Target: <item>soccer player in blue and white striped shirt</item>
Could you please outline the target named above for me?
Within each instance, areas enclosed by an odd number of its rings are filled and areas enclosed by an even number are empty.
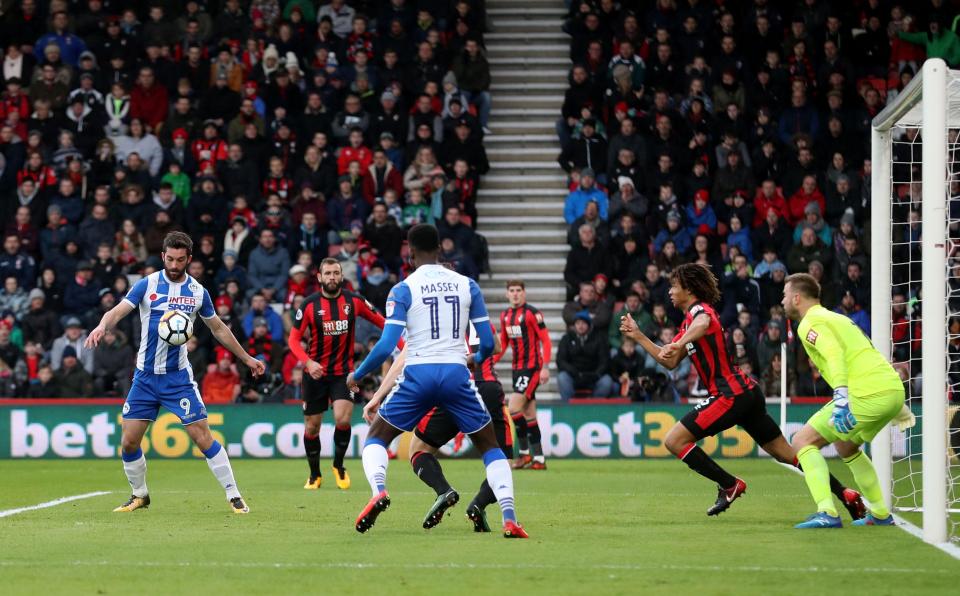
[[[132,489],[131,498],[113,511],[128,512],[149,506],[150,499],[146,483],[146,460],[140,447],[142,439],[150,423],[155,420],[161,406],[178,416],[193,441],[204,454],[211,471],[224,488],[233,513],[248,513],[249,509],[238,490],[226,450],[211,434],[207,421],[207,413],[188,361],[186,345],[175,346],[161,340],[157,330],[161,317],[169,311],[179,311],[194,321],[198,314],[218,340],[257,376],[265,372],[265,364],[246,353],[230,330],[217,316],[208,292],[193,278],[185,273],[192,256],[193,239],[181,232],[172,232],[164,239],[162,255],[164,268],[141,279],[130,290],[123,300],[104,315],[99,325],[91,331],[85,344],[88,349],[96,347],[106,331],[135,309],[139,309],[141,320],[141,339],[133,382],[122,409],[122,427],[121,454],[125,472]]]

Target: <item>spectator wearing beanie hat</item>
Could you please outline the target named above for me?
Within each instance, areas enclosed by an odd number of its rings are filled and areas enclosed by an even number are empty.
[[[214,283],[218,288],[224,286],[229,279],[235,280],[240,287],[241,291],[245,291],[247,286],[247,273],[244,267],[239,264],[239,256],[237,251],[233,249],[224,249],[222,256],[223,263],[214,277]]]
[[[671,210],[666,214],[667,227],[659,232],[654,240],[654,247],[655,251],[660,252],[667,241],[673,241],[678,253],[683,254],[687,253],[690,249],[692,245],[692,239],[687,228],[682,226],[682,217],[679,211],[675,210]]]
[[[228,326],[239,342],[243,343],[246,337],[246,333],[241,319],[235,312],[244,306],[239,303],[235,303],[231,297],[225,294],[220,294],[214,301],[214,306],[218,315],[224,323]]]
[[[709,237],[715,235],[717,230],[717,217],[712,207],[709,202],[709,194],[707,190],[701,189],[694,194],[694,199],[691,204],[687,206],[686,210],[687,222],[687,228],[690,236],[693,237],[699,234],[703,234]]]
[[[823,219],[820,205],[815,201],[807,204],[804,209],[804,219],[796,224],[793,235],[794,244],[799,243],[803,229],[808,227],[812,228],[819,238],[825,245],[830,246],[833,244],[833,232],[831,228]]]
[[[61,365],[55,374],[57,385],[60,390],[61,397],[74,398],[91,397],[93,393],[93,380],[90,374],[79,364],[77,351],[72,345],[63,349]]]
[[[318,285],[315,277],[311,276],[305,267],[299,264],[294,264],[288,271],[287,291],[286,306],[289,307],[292,303],[295,296],[307,296],[318,291]]]

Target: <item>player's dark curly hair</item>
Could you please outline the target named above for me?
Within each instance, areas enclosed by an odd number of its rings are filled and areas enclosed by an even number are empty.
[[[682,288],[695,296],[701,301],[713,305],[719,304],[720,298],[720,291],[717,280],[713,273],[708,266],[696,263],[689,263],[680,265],[674,269],[669,278],[671,282],[677,282]]]

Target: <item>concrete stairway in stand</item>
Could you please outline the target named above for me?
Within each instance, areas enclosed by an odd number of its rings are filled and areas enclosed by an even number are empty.
[[[566,229],[562,216],[564,199],[567,193],[565,173],[558,167],[557,158],[560,150],[553,124],[559,118],[569,67],[569,37],[561,31],[565,9],[562,0],[489,0],[486,4],[493,30],[485,38],[492,79],[492,108],[489,126],[493,132],[484,139],[492,169],[483,179],[478,198],[479,230],[489,241],[492,275],[481,275],[481,285],[490,311],[496,316],[508,306],[505,299],[505,284],[508,279],[519,278],[526,282],[528,303],[542,310],[555,347],[565,329],[561,316],[565,295],[563,272],[567,252]],[[497,367],[508,394],[511,379],[509,362],[507,358]],[[538,391],[538,399],[559,398],[552,378],[550,383]]]

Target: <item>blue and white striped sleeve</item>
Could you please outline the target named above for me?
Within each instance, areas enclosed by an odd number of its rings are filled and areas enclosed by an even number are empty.
[[[216,313],[209,292],[203,287],[201,305],[198,311],[198,315],[203,319],[211,319]]]
[[[407,314],[412,302],[412,297],[409,288],[403,281],[395,285],[388,296],[385,306],[385,324],[390,325],[398,325],[402,327],[406,327],[407,321]]]
[[[469,313],[470,321],[476,325],[489,321],[489,316],[485,304],[482,292],[479,286],[474,280],[470,279],[469,282],[471,301]]]
[[[134,284],[122,300],[128,302],[133,308],[138,308],[144,298],[148,284],[148,277],[143,277]]]

